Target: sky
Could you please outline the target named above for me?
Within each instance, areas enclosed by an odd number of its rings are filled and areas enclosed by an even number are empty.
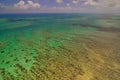
[[[0,13],[107,13],[120,14],[120,0],[0,0]]]

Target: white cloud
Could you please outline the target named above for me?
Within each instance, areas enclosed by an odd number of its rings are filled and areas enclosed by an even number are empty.
[[[70,6],[70,4],[68,3],[65,5]]]
[[[5,8],[6,6],[0,3],[0,8]]]
[[[27,6],[26,6],[24,1],[22,0],[21,1],[15,4],[14,5],[15,8],[20,9],[27,9]]]
[[[40,8],[40,4],[39,3],[35,3],[29,0],[27,6],[29,8]]]
[[[62,0],[56,0],[57,3],[62,3],[64,1]]]
[[[72,2],[75,4],[76,4],[80,1],[78,0],[73,0]]]
[[[67,7],[65,8],[71,9],[71,7],[69,3],[66,4]]]
[[[14,3],[14,8],[17,9],[33,9],[40,8],[40,4],[38,3],[37,3],[32,2],[34,1],[28,0],[26,4],[25,3],[23,0],[19,0],[21,1],[19,2],[15,4]]]
[[[0,3],[0,8],[2,8],[2,5]]]
[[[86,0],[84,3],[84,5],[91,5],[92,6],[97,5],[97,2],[92,0]]]

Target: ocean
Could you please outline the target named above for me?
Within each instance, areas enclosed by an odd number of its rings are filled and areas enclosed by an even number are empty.
[[[0,80],[120,80],[120,15],[96,14],[55,14],[51,14],[45,13],[47,14],[0,14]]]

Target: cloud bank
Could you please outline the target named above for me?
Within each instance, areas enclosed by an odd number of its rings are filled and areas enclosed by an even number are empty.
[[[35,12],[49,12],[47,11],[52,12],[71,12],[69,11],[74,12],[89,12],[87,13],[91,12],[96,13],[96,12],[103,13],[112,13],[117,12],[117,13],[119,12],[120,14],[120,0],[46,0],[47,1],[45,5],[45,0],[44,0],[44,4],[42,2],[41,4],[37,2],[34,2],[35,0],[34,1],[30,0],[28,0],[26,3],[24,0],[20,0],[20,1],[11,5],[6,5],[0,4],[0,9],[1,9],[7,12],[8,11],[9,13],[9,11],[13,12],[11,11],[15,12],[19,11],[20,13],[20,11],[23,12],[21,11],[26,12],[24,11],[28,12],[32,11]],[[50,1],[55,1],[53,3],[52,5]],[[40,0],[41,3],[43,0]],[[58,6],[56,5],[61,4]],[[50,2],[50,5],[49,3]]]
[[[120,9],[120,0],[99,0],[99,6],[104,7],[115,8],[119,7]]]

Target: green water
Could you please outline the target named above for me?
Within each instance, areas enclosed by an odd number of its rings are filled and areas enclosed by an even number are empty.
[[[50,15],[51,14],[43,15],[38,14],[40,15],[35,16],[35,14],[31,14],[31,16],[23,15],[27,17],[18,16],[20,17],[11,15],[13,17],[1,17],[0,20],[0,80],[120,80],[120,58],[119,60],[120,54],[120,16],[114,15],[77,15],[68,14]]]

